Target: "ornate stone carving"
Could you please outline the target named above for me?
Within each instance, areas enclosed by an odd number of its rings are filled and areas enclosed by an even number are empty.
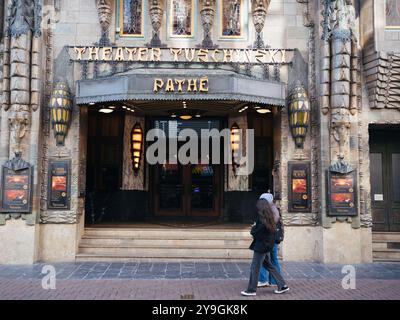
[[[3,37],[4,27],[4,18],[5,6],[4,1],[1,1],[0,4],[0,41]]]
[[[21,150],[21,144],[22,140],[25,136],[29,126],[30,122],[28,113],[18,112],[13,115],[13,116],[9,118],[10,136],[10,147],[12,151],[12,152],[20,154],[24,150]]]
[[[210,49],[216,47],[213,43],[212,39],[211,38],[211,32],[214,22],[215,13],[214,4],[214,0],[203,0],[203,3],[202,8],[200,12],[202,25],[203,26],[204,34],[204,39],[203,39],[201,47]]]
[[[101,28],[101,37],[99,43],[100,46],[106,46],[110,45],[109,32],[110,25],[111,23],[112,9],[109,0],[96,0],[97,9],[98,13],[99,21]]]
[[[400,77],[400,53],[388,52],[378,52],[366,57],[364,63],[365,63],[364,68],[366,72],[366,77],[370,107],[374,109],[381,109],[385,108],[390,109],[396,109],[400,111],[400,92],[398,89],[398,80]]]
[[[256,33],[256,40],[254,44],[255,49],[256,48],[264,48],[265,46],[263,39],[261,34],[264,27],[267,14],[267,12],[270,2],[270,0],[254,0],[252,1],[253,9],[252,15],[253,17],[253,22],[255,27]]]
[[[161,0],[150,0],[150,7],[149,12],[152,26],[153,30],[153,36],[150,43],[150,46],[155,47],[160,47],[162,46],[161,41],[159,35],[159,31],[162,23],[164,12]]]
[[[338,161],[334,162],[329,168],[330,172],[338,173],[342,174],[346,174],[350,173],[354,171],[354,169],[351,165],[344,161],[342,157],[340,157]]]

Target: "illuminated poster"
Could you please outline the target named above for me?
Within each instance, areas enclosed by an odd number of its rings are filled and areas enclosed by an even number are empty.
[[[334,216],[352,216],[357,215],[357,207],[356,190],[357,188],[356,171],[351,172],[346,174],[334,172],[329,172],[328,177],[328,189],[329,211],[329,215]]]
[[[191,37],[193,34],[193,0],[172,0],[171,13],[171,27],[172,29],[171,36],[180,37]]]
[[[310,212],[311,208],[311,199],[310,172],[310,162],[289,162],[289,186],[290,190],[289,195],[289,212]]]
[[[58,209],[70,209],[70,161],[58,160],[51,160],[49,166],[49,193],[48,208],[53,210]]]
[[[31,174],[32,176],[32,170],[30,166],[20,170],[14,170],[3,165],[2,185],[1,192],[1,212],[10,213],[29,213],[31,210],[31,193],[32,189],[31,185],[32,181]]]

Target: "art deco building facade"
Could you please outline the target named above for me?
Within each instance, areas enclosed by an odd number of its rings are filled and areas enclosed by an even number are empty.
[[[287,227],[281,253],[283,259],[346,263],[370,262],[374,259],[399,260],[400,195],[400,0],[43,0],[3,0],[0,5],[1,40],[0,45],[0,263],[33,263],[37,261],[65,261],[159,259],[248,259],[249,226],[254,217],[255,202],[262,192],[272,191]],[[174,162],[178,154],[171,141],[165,149],[173,156],[163,163],[151,164],[146,154],[153,147],[146,137],[152,129],[161,129],[169,139],[189,129],[199,132],[205,129],[228,130],[233,150],[237,139],[255,142],[247,145],[247,151],[254,151],[254,171],[240,175],[243,164],[187,163]],[[246,134],[246,129],[254,129],[254,140]],[[177,141],[175,148],[183,147],[185,141]]]

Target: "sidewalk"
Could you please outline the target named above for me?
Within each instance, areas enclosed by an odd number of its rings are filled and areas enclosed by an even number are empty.
[[[286,262],[282,264],[283,273],[291,289],[289,293],[282,295],[275,295],[272,288],[260,288],[256,297],[248,298],[240,296],[240,291],[246,288],[249,274],[249,263],[206,263],[184,262],[181,263],[110,263],[54,264],[56,275],[56,290],[43,290],[42,285],[42,280],[45,275],[41,273],[44,264],[37,264],[33,266],[0,266],[0,299],[123,299],[170,300],[192,299],[201,300],[260,299],[369,299],[400,300],[400,264],[392,263],[379,263],[355,265],[356,277],[356,289],[345,290],[342,286],[342,280],[345,275],[341,273],[342,265],[329,265],[313,263]]]

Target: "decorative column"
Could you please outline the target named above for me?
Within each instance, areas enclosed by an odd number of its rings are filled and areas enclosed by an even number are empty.
[[[211,32],[214,22],[215,13],[214,4],[214,0],[203,0],[202,4],[202,8],[200,12],[202,25],[203,26],[204,34],[204,39],[203,39],[201,47],[209,49],[216,48],[211,38]]]
[[[162,47],[162,44],[159,36],[159,32],[162,22],[164,13],[162,1],[160,0],[150,0],[150,7],[149,12],[152,26],[153,30],[153,36],[149,45],[152,47]]]
[[[41,35],[40,27],[41,15],[41,6],[39,0],[32,1],[28,0],[13,0],[11,4],[8,30],[4,41],[5,45],[4,64],[4,84],[3,97],[4,107],[7,112],[11,107],[11,116],[9,117],[10,135],[10,150],[11,156],[17,152],[23,153],[29,149],[29,144],[27,138],[24,146],[22,143],[24,138],[29,130],[31,118],[31,112],[35,112],[39,106],[39,94],[40,80],[39,82],[40,46],[39,38]]]
[[[98,13],[99,21],[101,28],[101,37],[99,41],[99,46],[108,46],[111,44],[109,35],[109,31],[111,22],[112,10],[110,3],[110,0],[96,0],[97,9]]]
[[[255,48],[265,48],[265,45],[261,34],[264,27],[268,9],[270,4],[270,0],[253,0],[252,2],[253,10],[252,14],[253,18],[253,22],[255,27],[256,33],[256,40],[253,46]]]

